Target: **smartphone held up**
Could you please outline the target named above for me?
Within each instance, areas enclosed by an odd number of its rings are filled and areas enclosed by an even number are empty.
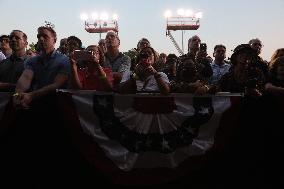
[[[200,46],[200,50],[206,52],[207,52],[207,44],[205,43],[201,43]]]
[[[92,59],[92,51],[82,50],[75,50],[74,53],[74,59],[77,61],[91,61]]]

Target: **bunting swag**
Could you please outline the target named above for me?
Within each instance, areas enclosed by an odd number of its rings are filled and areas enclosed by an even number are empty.
[[[91,136],[109,159],[111,159],[120,170],[129,171],[135,168],[156,168],[161,167],[170,168],[174,168],[180,165],[185,159],[206,153],[212,146],[214,142],[214,136],[219,124],[222,113],[230,106],[230,98],[225,96],[195,97],[189,95],[173,94],[170,96],[163,96],[155,94],[147,94],[127,95],[87,92],[75,92],[72,96],[81,127],[85,134]]]

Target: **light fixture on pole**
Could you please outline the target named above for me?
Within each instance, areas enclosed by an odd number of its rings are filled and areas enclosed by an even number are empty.
[[[191,10],[189,10],[179,9],[178,11],[177,9],[177,14],[176,16],[172,16],[172,14],[171,10],[167,10],[164,15],[166,18],[166,36],[169,36],[174,45],[179,53],[182,55],[184,54],[184,47],[183,43],[184,39],[183,38],[183,34],[185,30],[197,30],[200,26],[200,20],[202,17],[202,12],[199,12],[195,13]],[[176,30],[181,30],[182,32],[182,49],[180,48],[178,44],[174,38],[171,33],[171,31],[178,31]]]
[[[85,25],[85,30],[90,33],[99,33],[100,35],[100,40],[101,38],[101,34],[109,31],[113,31],[117,33],[118,33],[118,15],[113,13],[112,18],[109,18],[109,14],[106,12],[101,12],[100,14],[96,12],[93,12],[90,17],[86,13],[82,13],[80,16],[80,18],[84,21]]]

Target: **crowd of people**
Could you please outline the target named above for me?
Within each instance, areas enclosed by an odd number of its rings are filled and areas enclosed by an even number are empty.
[[[230,59],[226,61],[226,46],[222,44],[215,44],[213,58],[208,55],[206,50],[200,48],[201,40],[199,36],[195,35],[188,40],[188,53],[182,56],[172,54],[158,53],[152,46],[148,39],[142,38],[135,49],[135,56],[131,58],[119,50],[120,39],[117,33],[109,31],[104,39],[99,40],[98,44],[91,45],[84,49],[81,41],[77,36],[72,36],[60,40],[60,46],[56,50],[55,45],[58,36],[52,27],[43,26],[38,28],[38,39],[36,51],[30,49],[26,50],[28,43],[27,35],[23,31],[14,30],[8,35],[1,35],[0,40],[0,91],[14,91],[15,102],[19,103],[25,108],[33,99],[53,91],[58,88],[85,89],[103,91],[111,91],[125,93],[134,93],[139,91],[152,92],[159,92],[163,94],[174,92],[192,93],[200,95],[208,93],[213,94],[219,91],[237,93],[244,93],[248,95],[259,96],[266,92],[271,92],[277,94],[283,94],[283,58],[284,52],[283,48],[276,49],[270,61],[263,60],[260,55],[263,44],[258,38],[250,40],[247,44],[241,44],[236,47]]]
[[[260,55],[263,44],[258,38],[252,39],[246,44],[240,44],[234,50],[230,58],[226,61],[226,45],[217,43],[214,48],[213,58],[209,56],[206,49],[200,48],[201,40],[197,35],[191,37],[188,41],[188,53],[181,55],[160,53],[155,50],[148,39],[142,38],[135,49],[135,56],[131,57],[119,50],[121,41],[117,33],[112,31],[107,32],[105,39],[101,39],[97,44],[90,45],[86,48],[82,48],[82,42],[77,36],[71,36],[60,40],[60,46],[56,49],[57,34],[52,27],[42,26],[37,29],[37,41],[36,50],[27,49],[28,37],[23,31],[14,30],[8,35],[0,35],[0,92],[13,92],[12,99],[14,107],[24,111],[36,106],[34,113],[19,115],[18,123],[29,118],[33,123],[34,129],[40,129],[34,119],[36,115],[42,118],[57,116],[58,112],[52,112],[47,109],[39,108],[43,103],[45,107],[54,105],[56,101],[44,101],[44,97],[54,95],[57,89],[91,90],[122,93],[123,94],[143,92],[154,92],[166,95],[173,93],[189,93],[197,95],[214,94],[219,92],[242,93],[246,96],[256,99],[266,94],[279,97],[284,94],[284,48],[276,49],[269,61],[263,60]],[[47,139],[55,133],[49,127],[53,123],[49,122],[43,123],[47,129],[45,138]],[[21,134],[17,137],[25,136]],[[58,138],[62,137],[58,133]]]

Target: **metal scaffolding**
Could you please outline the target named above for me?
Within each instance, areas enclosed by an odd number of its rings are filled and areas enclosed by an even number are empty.
[[[183,41],[184,41],[183,37],[184,31],[189,30],[197,30],[200,26],[200,22],[199,18],[193,17],[184,16],[180,16],[178,17],[171,17],[167,18],[166,32],[166,36],[170,36],[169,37],[180,55],[183,55],[184,53]],[[178,31],[176,30],[181,30],[182,32],[182,48],[180,48],[178,44],[174,38],[171,32],[172,31]]]

